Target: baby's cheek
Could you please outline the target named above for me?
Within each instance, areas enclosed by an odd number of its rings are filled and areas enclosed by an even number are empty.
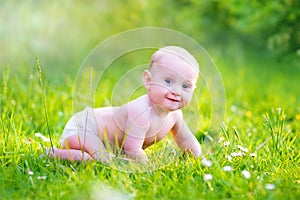
[[[190,103],[192,98],[190,97],[186,98],[186,101],[184,102],[184,106],[186,106]]]

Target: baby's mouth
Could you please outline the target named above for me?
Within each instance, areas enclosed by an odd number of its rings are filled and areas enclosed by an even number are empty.
[[[167,97],[166,99],[173,102],[180,102],[180,100],[175,98],[171,98]]]

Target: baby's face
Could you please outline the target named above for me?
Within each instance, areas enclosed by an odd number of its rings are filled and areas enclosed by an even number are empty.
[[[193,93],[196,86],[197,79],[198,77],[198,73],[193,66],[189,63],[178,57],[173,55],[165,56],[158,63],[154,63],[150,69],[151,77],[150,90],[148,90],[148,94],[152,103],[162,106],[165,110],[170,111],[174,111],[182,108],[189,104],[192,98]]]

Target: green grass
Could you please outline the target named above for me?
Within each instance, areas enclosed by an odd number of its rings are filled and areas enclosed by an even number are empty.
[[[50,142],[45,142],[33,134],[39,132],[48,137],[51,135],[54,145],[58,146],[60,135],[66,122],[72,114],[72,94],[74,79],[71,75],[64,74],[59,77],[42,72],[41,77],[35,66],[26,66],[22,69],[10,69],[2,70],[0,99],[1,103],[0,158],[0,199],[92,199],[96,195],[115,195],[119,192],[123,193],[123,197],[142,199],[298,199],[300,195],[300,157],[299,150],[300,110],[300,92],[297,85],[300,73],[300,69],[287,63],[279,63],[268,57],[254,56],[250,51],[238,57],[215,52],[214,57],[218,65],[224,81],[227,97],[226,118],[222,126],[217,127],[219,139],[223,136],[224,140],[214,144],[206,156],[212,163],[212,167],[207,167],[189,155],[182,154],[170,164],[160,169],[137,173],[121,171],[96,162],[84,163],[78,163],[40,158],[45,148],[50,146]],[[209,94],[203,92],[201,107],[204,111],[199,115],[203,121],[203,126],[196,135],[199,139],[208,126],[207,118],[209,103]],[[238,144],[249,150],[242,155],[234,157],[232,153],[240,151]],[[153,157],[151,163],[157,165],[163,164],[164,160]],[[242,174],[243,169],[249,171],[251,176],[247,180]],[[214,178],[209,181],[203,180],[204,174],[211,174]],[[98,97],[97,102],[107,102],[108,96]],[[265,188],[267,183],[274,184],[275,188],[271,191]],[[232,167],[234,171],[226,172],[222,168],[227,165]],[[44,90],[41,89],[40,78],[42,78]],[[49,118],[45,117],[45,107]],[[227,147],[223,142],[231,142]],[[155,150],[151,148],[148,153]],[[229,161],[230,154],[233,158]],[[251,153],[255,153],[254,158]],[[44,102],[44,93],[46,98]]]

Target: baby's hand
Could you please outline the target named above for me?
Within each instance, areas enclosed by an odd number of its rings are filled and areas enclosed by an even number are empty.
[[[140,149],[138,151],[134,152],[125,151],[126,154],[130,160],[135,161],[140,163],[144,163],[148,162],[148,158],[144,150]]]
[[[116,156],[111,152],[106,152],[102,154],[98,160],[101,162],[106,163],[104,164],[108,164],[113,161],[113,160]]]

